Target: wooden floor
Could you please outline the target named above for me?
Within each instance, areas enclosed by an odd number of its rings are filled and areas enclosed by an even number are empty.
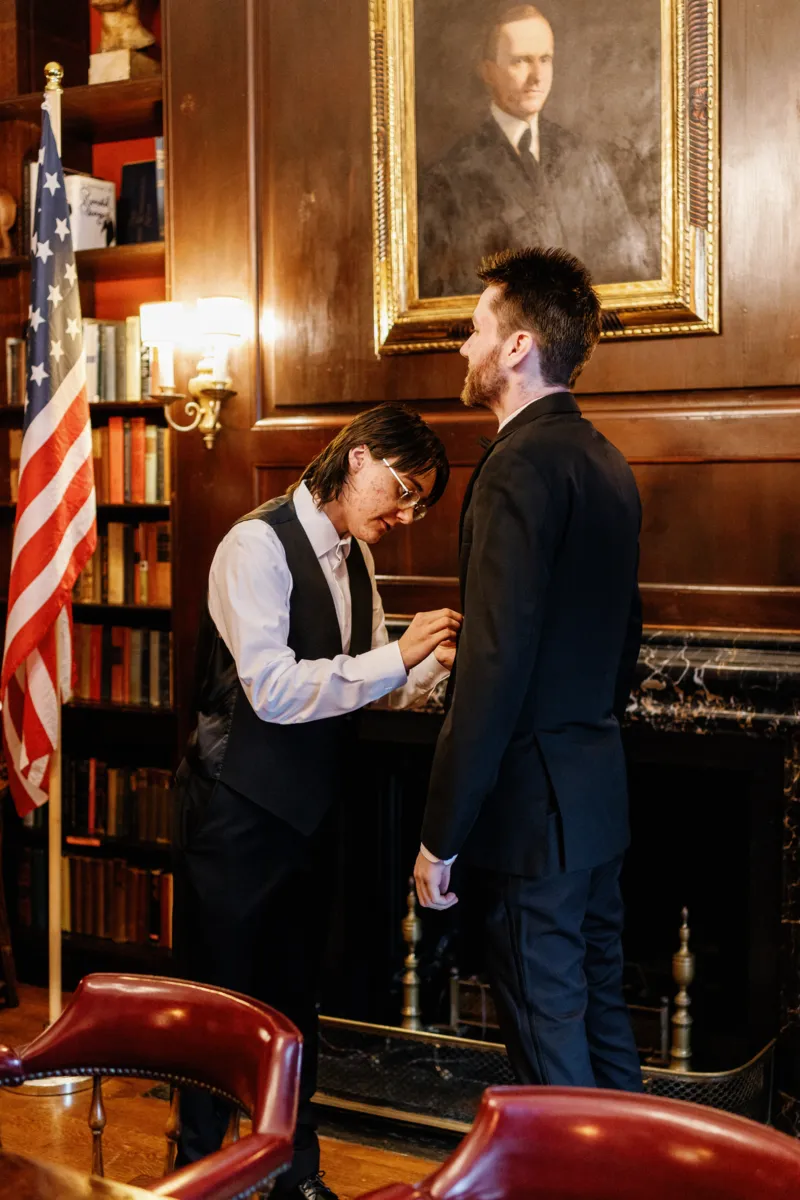
[[[91,1145],[87,1121],[91,1091],[82,1091],[70,1097],[23,1096],[11,1089],[0,1090],[0,1130],[3,1148],[87,1172],[91,1165]],[[153,1084],[144,1080],[108,1080],[103,1086],[108,1122],[104,1138],[105,1173],[110,1178],[126,1182],[162,1175],[165,1146],[164,1133],[168,1112],[166,1100],[145,1096]],[[344,1200],[348,1200],[391,1182],[416,1182],[438,1164],[425,1159],[334,1138],[323,1138],[322,1143],[322,1163],[328,1185]],[[43,1029],[47,1014],[47,992],[21,984],[19,1009],[0,1011],[0,1042],[11,1046],[25,1044]]]

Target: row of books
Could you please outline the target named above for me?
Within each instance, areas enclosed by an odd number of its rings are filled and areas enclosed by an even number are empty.
[[[61,884],[62,932],[111,939],[118,943],[172,947],[173,876],[164,870],[130,866],[125,860],[69,855],[62,859]],[[17,877],[17,919],[22,928],[43,932],[47,929],[48,907],[47,855],[43,848],[24,847],[19,858]]]
[[[119,504],[126,503],[163,503],[169,501],[171,489],[170,432],[168,427],[147,423],[143,417],[124,418],[120,416],[110,416],[106,426],[95,427],[92,431],[92,447],[96,492],[99,503]]]
[[[74,697],[78,700],[171,708],[173,691],[172,654],[172,635],[169,631],[75,623],[73,630],[75,673]]]
[[[125,766],[111,766],[95,758],[65,760],[63,773],[62,826],[66,840],[82,838],[120,839],[166,845],[170,843],[174,794],[172,772],[162,769]],[[27,828],[46,831],[48,825],[47,806],[40,806],[25,816],[24,823]]]
[[[97,545],[94,553],[74,585],[73,599],[76,603],[149,606],[171,606],[171,528],[169,522],[136,523],[108,522],[106,530],[98,533]]]
[[[117,402],[121,401],[136,402],[148,397],[152,389],[151,352],[141,344],[139,316],[133,315],[124,320],[102,321],[92,318],[83,318],[82,327],[86,366],[87,395],[90,403]]]
[[[152,504],[169,502],[171,489],[170,432],[168,428],[147,423],[143,417],[126,418],[112,415],[107,424],[92,429],[92,449],[96,496],[98,504]],[[23,432],[21,428],[8,429],[10,500],[17,503],[19,488],[19,471]]]
[[[107,321],[86,317],[81,321],[86,364],[86,386],[89,403],[120,402],[135,403],[147,398],[157,387],[157,362],[152,350],[141,345],[140,320],[137,314],[123,320]],[[22,405],[25,399],[27,376],[27,352],[25,338],[8,336],[5,341],[6,361],[6,404]]]

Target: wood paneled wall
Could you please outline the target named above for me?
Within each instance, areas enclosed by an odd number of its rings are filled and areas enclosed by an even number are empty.
[[[389,536],[376,555],[388,612],[409,612],[454,598],[456,517],[466,480],[479,452],[478,437],[493,432],[489,417],[463,411],[457,399],[465,371],[458,354],[416,355],[377,361],[372,348],[371,199],[367,0],[280,4],[275,0],[165,0],[169,190],[171,213],[170,279],[175,298],[236,294],[251,304],[253,332],[233,363],[239,395],[223,409],[223,432],[209,452],[197,434],[176,437],[176,522],[179,698],[186,703],[197,614],[213,549],[233,520],[258,500],[283,488],[357,407],[395,398],[416,404],[439,430],[453,462],[453,482],[440,505],[422,525]],[[800,354],[800,157],[795,153],[800,117],[794,49],[797,16],[795,0],[728,0],[721,6],[722,186],[722,335],[601,345],[579,384],[583,410],[632,462],[644,500],[641,576],[650,624],[800,628]],[[271,311],[282,330],[273,346],[258,344],[258,321]]]

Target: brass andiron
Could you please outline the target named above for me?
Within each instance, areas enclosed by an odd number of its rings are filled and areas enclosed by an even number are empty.
[[[416,947],[422,936],[421,922],[417,912],[415,883],[411,877],[407,897],[408,911],[402,922],[402,936],[408,952],[404,960],[405,971],[402,977],[403,993],[402,1028],[418,1032],[422,1029],[420,1003],[420,982],[416,952]]]
[[[685,906],[682,910],[682,924],[680,930],[680,949],[673,955],[672,964],[673,977],[679,988],[675,1001],[675,1011],[671,1019],[673,1030],[670,1058],[670,1069],[677,1072],[688,1072],[691,1068],[692,1051],[691,1046],[691,1028],[693,1021],[689,1011],[691,1002],[687,990],[694,978],[695,970],[695,957],[688,947],[690,931],[688,924],[688,910]]]

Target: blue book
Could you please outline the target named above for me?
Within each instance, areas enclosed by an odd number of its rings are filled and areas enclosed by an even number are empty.
[[[156,187],[156,196],[158,220],[159,239],[163,240],[165,236],[165,208],[164,204],[165,168],[165,161],[164,140],[163,136],[155,137]]]

